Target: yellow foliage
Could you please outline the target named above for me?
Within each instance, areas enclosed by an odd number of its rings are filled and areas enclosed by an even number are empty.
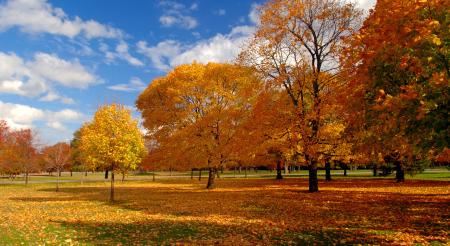
[[[81,140],[80,149],[83,153],[86,164],[92,169],[123,170],[133,170],[141,163],[141,159],[145,156],[146,151],[142,134],[138,127],[138,121],[131,118],[131,111],[122,105],[114,104],[101,106],[95,114],[93,121],[84,125],[81,129]]]

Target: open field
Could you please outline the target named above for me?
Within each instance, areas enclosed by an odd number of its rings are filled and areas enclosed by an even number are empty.
[[[60,178],[60,182],[65,183],[99,182],[105,182],[104,173],[100,172],[93,173],[89,172],[87,176],[80,172],[74,172],[71,177],[69,172],[64,172]],[[406,179],[433,180],[450,181],[450,170],[443,168],[435,168],[433,169],[427,169],[421,173],[419,173],[412,175],[406,174]],[[344,176],[344,170],[331,170],[332,178],[350,178],[389,179],[389,178],[394,179],[395,173],[387,176],[381,176],[373,177],[372,170],[347,170],[347,177]],[[275,178],[276,174],[274,171],[260,170],[258,171],[248,171],[246,175],[244,171],[238,172],[230,171],[226,171],[219,176],[222,178],[246,178],[250,179],[255,178]],[[178,179],[191,179],[191,172],[155,172],[155,180]],[[51,176],[44,174],[34,174],[29,177],[29,183],[54,183],[58,181],[55,173]],[[140,174],[127,174],[125,180],[128,181],[153,181],[153,173],[148,173]],[[24,176],[18,176],[14,179],[0,176],[0,184],[19,184],[24,183]],[[283,176],[287,178],[308,178],[308,170],[301,170],[285,174],[283,170]],[[318,177],[325,177],[325,171],[323,170],[318,170]],[[208,171],[202,171],[202,179],[206,180],[208,175]],[[199,172],[195,170],[193,178],[198,180]],[[120,181],[122,177],[121,175],[116,175],[116,180]]]
[[[26,187],[19,185],[0,185],[0,245],[37,244],[45,245],[140,244],[159,244],[182,243],[211,244],[215,243],[240,245],[259,244],[359,244],[444,244],[449,243],[450,193],[450,181],[409,180],[399,184],[389,179],[337,179],[328,183],[320,182],[320,193],[307,193],[307,179],[292,178],[279,181],[268,179],[218,179],[216,190],[206,190],[204,181],[185,179],[168,179],[155,182],[139,181],[117,182],[116,204],[108,204],[108,182],[85,183],[83,187],[77,183],[63,183],[61,192],[55,193],[53,184],[33,184]]]

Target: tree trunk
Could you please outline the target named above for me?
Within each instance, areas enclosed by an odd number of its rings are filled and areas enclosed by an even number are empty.
[[[332,180],[331,175],[331,166],[329,161],[326,161],[325,165],[326,171],[326,181],[330,181]]]
[[[70,176],[73,177],[73,172],[74,171],[70,170]]]
[[[122,178],[121,182],[124,182],[125,178],[125,173],[122,173]]]
[[[234,170],[233,175],[234,173],[234,178],[236,178],[236,167],[235,165]]]
[[[61,177],[61,170],[58,171],[58,176]]]
[[[59,185],[60,175],[57,175],[56,191],[57,193],[59,190]],[[60,170],[58,170],[58,173],[60,173]]]
[[[285,161],[284,168],[284,173],[287,174],[288,172],[288,165]]]
[[[242,166],[239,166],[239,174],[241,174],[241,172]]]
[[[194,169],[191,169],[191,181],[193,179],[193,175]]]
[[[217,169],[215,168],[210,168],[209,170],[209,174],[207,186],[206,188],[208,189],[212,189],[215,188],[215,180]]]
[[[172,176],[172,168],[169,168],[169,176]]]
[[[377,169],[377,165],[375,164],[373,164],[373,176],[376,177],[377,175],[378,170]]]
[[[28,173],[28,169],[25,173],[26,177],[25,178],[25,184],[27,187],[28,183],[28,178],[29,174]]]
[[[309,192],[318,192],[319,190],[318,186],[317,169],[317,165],[315,162],[311,162],[309,166]]]
[[[245,167],[244,170],[245,178],[247,178],[247,167]]]
[[[105,173],[105,179],[108,179],[108,176],[109,170],[106,170]]]
[[[155,181],[155,172],[153,172],[152,179],[152,181]]]
[[[199,175],[198,180],[201,181],[202,171],[202,169],[199,169]]]
[[[88,171],[85,171],[85,175],[87,178]]]
[[[281,161],[279,158],[277,161],[277,167],[276,165],[277,169],[277,174],[276,179],[279,180],[283,179],[281,168]]]
[[[396,161],[395,163],[396,167],[396,181],[399,182],[403,182],[405,179],[404,174],[404,170],[402,168],[400,161]]]
[[[113,203],[114,201],[114,172],[112,169],[111,174],[111,182],[110,197],[110,202]]]
[[[347,164],[344,164],[344,176],[347,176]]]

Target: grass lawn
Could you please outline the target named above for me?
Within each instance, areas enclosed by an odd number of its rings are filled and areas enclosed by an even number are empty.
[[[139,181],[117,182],[116,193],[117,203],[111,204],[107,203],[109,187],[107,182],[86,183],[82,186],[78,183],[64,183],[60,192],[54,192],[54,184],[0,185],[0,245],[40,244],[44,245],[65,245],[170,244],[175,243],[244,245],[293,244],[426,244],[449,244],[450,212],[450,181],[408,180],[400,185],[389,179],[372,179],[340,178],[328,183],[320,181],[320,193],[312,194],[307,192],[307,178],[292,178],[279,181],[269,179],[219,179],[215,190],[204,189],[206,179],[202,181],[186,179],[168,179],[155,182]]]

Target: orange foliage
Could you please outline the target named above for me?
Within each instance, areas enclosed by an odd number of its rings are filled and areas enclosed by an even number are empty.
[[[292,136],[295,147],[291,148],[293,156],[303,156],[310,170],[310,192],[318,192],[317,173],[317,166],[334,148],[336,138],[327,134],[327,125],[334,123],[336,127],[341,123],[337,115],[333,114],[335,92],[342,84],[340,77],[338,55],[343,47],[342,39],[356,32],[359,25],[360,12],[351,4],[346,4],[341,1],[333,0],[322,0],[316,1],[302,0],[298,1],[286,0],[279,0],[266,3],[261,9],[261,23],[250,45],[240,56],[240,61],[244,64],[255,67],[264,77],[273,90],[285,93],[290,102],[287,111],[291,113],[291,123],[286,126]]]
[[[348,112],[344,112],[355,140],[362,140],[359,151],[367,153],[372,160],[378,160],[377,156],[397,153],[403,163],[412,163],[414,159],[427,159],[430,148],[435,155],[448,146],[449,125],[448,120],[448,107],[449,99],[448,90],[450,74],[449,65],[449,30],[448,25],[450,5],[449,0],[404,1],[379,0],[358,34],[346,39],[348,46],[341,54],[345,70],[345,76],[349,83],[342,91],[341,99]]]
[[[148,130],[148,142],[150,146],[149,156],[145,162],[158,166],[178,170],[184,170],[196,167],[206,167],[210,169],[210,182],[214,183],[215,171],[229,163],[238,161],[239,156],[234,155],[231,147],[231,142],[235,137],[239,127],[249,114],[255,95],[260,89],[260,82],[251,69],[235,65],[210,63],[205,65],[194,63],[189,65],[181,65],[165,76],[154,80],[149,86],[139,97],[136,103],[137,107],[141,112],[144,120],[143,124]]]

